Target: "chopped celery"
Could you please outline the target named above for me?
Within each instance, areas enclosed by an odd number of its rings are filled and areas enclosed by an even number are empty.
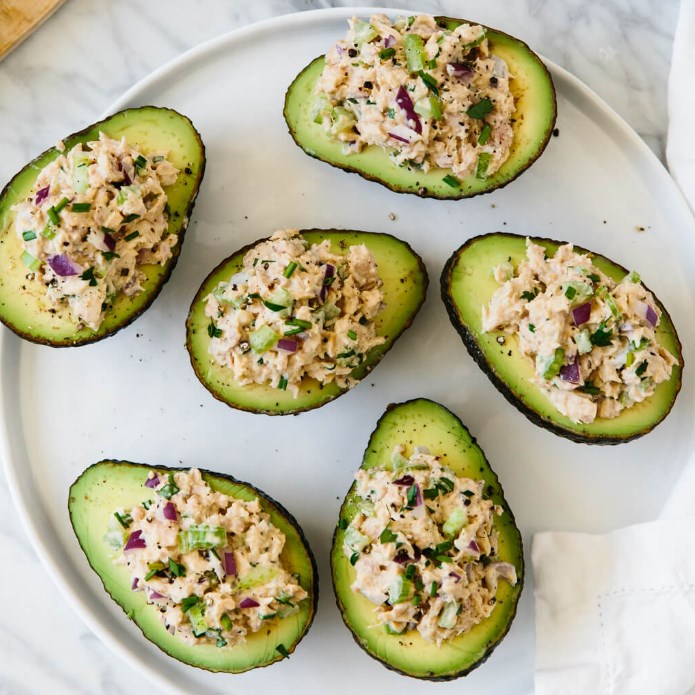
[[[424,69],[427,62],[427,57],[422,37],[416,34],[406,34],[403,38],[404,49],[405,48],[407,68],[412,74]]]
[[[117,205],[122,205],[131,195],[135,197],[141,197],[140,187],[136,185],[131,185],[127,186],[122,186],[118,194],[116,202],[117,202]]]
[[[314,105],[314,123],[322,124],[325,116],[329,116],[331,111],[331,105],[327,98],[323,95],[319,95]]]
[[[611,312],[612,316],[617,320],[621,319],[622,315],[614,299],[605,286],[600,286],[596,292],[597,297],[603,300],[608,307]]]
[[[220,526],[192,525],[189,529],[178,532],[178,539],[181,553],[186,553],[196,549],[201,550],[210,549],[216,547],[224,546],[227,541],[227,535],[225,529]]]
[[[405,626],[402,630],[398,631],[394,629],[387,623],[385,623],[385,630],[387,634],[392,635],[402,635],[405,631]]]
[[[482,152],[478,157],[476,168],[476,178],[481,179],[487,178],[487,172],[491,159],[491,153]]]
[[[360,552],[368,545],[369,541],[368,537],[363,534],[353,526],[349,525],[345,531],[344,538],[344,544],[353,552]]]
[[[403,456],[400,452],[394,451],[391,455],[391,461],[393,469],[397,469],[408,465],[409,460]]]
[[[631,282],[637,284],[641,283],[641,277],[637,272],[633,270],[628,273],[623,279],[624,282]]]
[[[630,351],[629,351],[626,356],[625,363],[625,367],[629,368],[634,362],[635,360],[635,356],[634,352]]]
[[[467,523],[467,512],[461,507],[457,507],[452,510],[442,528],[443,533],[447,536],[450,537],[456,536]]]
[[[572,303],[572,305],[577,305],[582,304],[593,295],[593,287],[587,283],[579,281],[569,281],[562,284],[562,289],[563,293]]]
[[[249,342],[253,351],[258,354],[265,352],[271,348],[277,343],[279,337],[268,325],[263,325],[250,333],[249,334]]]
[[[22,261],[30,270],[35,271],[39,270],[42,264],[42,262],[26,251],[23,251],[20,257]]]
[[[389,602],[392,606],[405,601],[410,597],[411,588],[412,584],[409,580],[399,574],[391,584],[388,590]]]
[[[240,577],[236,587],[240,591],[246,590],[269,582],[275,578],[278,573],[278,569],[270,566],[263,566],[259,565],[250,569]]]
[[[365,43],[369,43],[380,34],[375,27],[369,23],[359,19],[356,19],[353,24],[354,35],[356,44],[360,46]]]
[[[478,140],[478,145],[485,145],[488,140],[490,136],[491,132],[491,127],[489,123],[485,123],[480,133]]]
[[[442,116],[441,104],[438,98],[434,96],[427,96],[417,101],[414,106],[414,111],[425,118],[430,118],[434,120],[440,120]]]
[[[445,604],[445,605],[439,616],[437,623],[438,626],[445,629],[450,629],[455,626],[459,609],[458,602],[453,601]]]
[[[587,329],[584,329],[575,334],[574,341],[577,347],[579,354],[582,355],[591,352],[592,348],[589,332]]]
[[[208,628],[203,615],[204,606],[199,602],[188,610],[187,612],[194,636],[199,637],[204,636]]]
[[[331,116],[332,124],[330,128],[330,135],[337,136],[343,133],[352,131],[356,121],[354,114],[350,111],[340,106],[335,106],[330,113]]]
[[[557,347],[552,357],[544,357],[540,355],[537,356],[537,371],[539,371],[546,380],[552,379],[559,374],[560,370],[564,363],[565,354],[564,349]]]
[[[463,45],[462,48],[465,50],[475,47],[481,44],[484,39],[485,41],[487,30],[483,27],[481,27],[481,34],[477,38],[470,42]]]

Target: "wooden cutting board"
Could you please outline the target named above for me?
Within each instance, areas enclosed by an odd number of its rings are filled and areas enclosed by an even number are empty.
[[[66,0],[0,0],[0,60],[26,38],[61,6]]]

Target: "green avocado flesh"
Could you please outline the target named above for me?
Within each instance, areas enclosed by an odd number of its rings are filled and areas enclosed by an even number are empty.
[[[124,136],[129,144],[141,150],[144,155],[153,152],[168,152],[168,158],[180,171],[176,182],[165,189],[171,211],[168,232],[179,236],[177,244],[172,248],[172,257],[163,265],[147,265],[141,267],[147,278],[140,293],[131,297],[120,294],[105,312],[104,320],[97,331],[84,327],[79,329],[66,304],[54,307],[47,298],[44,285],[38,281],[27,279],[28,269],[20,259],[22,251],[21,241],[15,231],[13,206],[30,195],[39,172],[61,154],[56,148],[49,149],[28,164],[9,182],[0,195],[0,320],[17,334],[30,341],[57,347],[76,346],[94,342],[109,336],[128,324],[150,306],[169,277],[178,259],[186,228],[205,169],[205,149],[199,135],[188,118],[170,109],[148,106],[123,111],[63,139],[66,153],[77,144],[98,139],[100,130],[115,140]]]
[[[247,636],[246,642],[231,648],[219,648],[213,645],[190,645],[166,630],[156,607],[146,603],[144,592],[131,591],[131,578],[125,567],[112,563],[116,552],[104,540],[115,510],[120,507],[131,508],[152,497],[156,493],[144,486],[150,469],[163,476],[177,469],[111,460],[105,460],[88,467],[70,488],[68,507],[73,529],[91,567],[98,575],[108,593],[142,631],[144,636],[169,655],[184,663],[211,671],[237,673],[268,665],[284,658],[282,652],[291,653],[310,627],[314,616],[318,599],[318,578],[315,560],[301,529],[294,518],[280,505],[252,486],[225,475],[203,471],[203,478],[213,490],[243,500],[259,499],[263,510],[269,514],[271,521],[287,538],[281,557],[284,565],[290,573],[297,573],[300,585],[308,592],[308,598],[299,604],[299,612],[283,619],[268,621],[268,628]]]
[[[624,410],[615,418],[598,418],[590,424],[576,423],[561,414],[531,381],[535,372],[533,363],[519,353],[517,338],[500,331],[482,332],[482,307],[488,303],[499,285],[492,276],[494,267],[509,260],[515,268],[526,255],[525,237],[511,234],[495,233],[473,238],[457,250],[446,263],[441,278],[441,293],[451,320],[471,355],[502,394],[533,422],[555,433],[577,442],[599,444],[617,444],[629,441],[649,432],[669,414],[680,388],[683,360],[680,342],[670,317],[658,299],[654,298],[662,314],[657,331],[657,340],[679,360],[680,366],[674,366],[670,380],[660,384],[651,398]],[[616,281],[622,280],[627,273],[626,269],[605,257],[592,253],[592,262],[604,273]],[[563,242],[531,237],[532,241],[545,247],[550,257]],[[587,253],[585,249],[575,246],[576,250]]]
[[[234,381],[231,370],[213,361],[208,351],[210,340],[208,329],[210,319],[205,316],[205,297],[213,291],[221,281],[225,281],[241,270],[245,254],[263,239],[239,250],[216,267],[207,277],[193,300],[187,320],[187,346],[196,375],[213,396],[235,408],[265,414],[292,414],[318,407],[342,395],[346,390],[333,383],[323,386],[314,379],[306,378],[296,399],[291,392],[259,384],[241,385]],[[385,306],[375,318],[376,334],[386,338],[386,342],[373,348],[367,353],[364,362],[351,373],[355,379],[361,380],[375,367],[405,329],[409,327],[425,298],[428,281],[426,270],[422,260],[407,243],[387,234],[340,230],[307,230],[300,233],[312,245],[327,239],[331,241],[331,253],[345,255],[351,245],[365,244],[374,257],[381,280]]]
[[[524,566],[521,536],[505,498],[499,481],[480,448],[461,421],[445,407],[426,399],[418,399],[390,406],[380,420],[369,441],[361,467],[365,469],[391,465],[390,458],[395,446],[401,444],[406,446],[405,456],[411,456],[414,446],[425,446],[460,477],[485,480],[485,493],[505,511],[494,522],[499,535],[498,559],[515,565],[518,579],[516,586],[500,581],[496,606],[490,617],[463,634],[438,646],[427,641],[415,629],[400,635],[388,634],[375,618],[373,602],[351,589],[356,573],[343,549],[345,531],[338,524],[334,534],[331,555],[332,576],[338,607],[347,626],[358,644],[370,655],[388,667],[408,676],[431,680],[448,680],[465,675],[486,660],[508,631],[515,615],[523,584]],[[350,523],[357,512],[353,483],[341,508],[340,518]]]
[[[488,28],[487,35],[491,52],[506,60],[511,76],[510,87],[514,95],[516,107],[513,141],[509,157],[496,173],[484,179],[476,178],[474,173],[460,180],[460,187],[453,187],[443,180],[454,173],[449,169],[432,169],[427,172],[395,165],[390,158],[389,152],[377,146],[370,146],[355,154],[344,154],[342,143],[332,137],[320,123],[315,123],[316,84],[324,68],[324,56],[317,58],[301,71],[289,87],[285,101],[284,114],[290,133],[298,146],[311,156],[384,185],[394,191],[441,199],[460,199],[492,191],[505,185],[525,171],[542,153],[551,135],[556,119],[556,100],[554,87],[549,72],[540,59],[525,43],[500,31]],[[451,30],[468,20],[440,18],[437,23]]]

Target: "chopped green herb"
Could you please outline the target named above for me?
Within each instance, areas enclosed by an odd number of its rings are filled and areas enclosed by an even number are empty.
[[[388,527],[381,532],[379,539],[381,543],[386,543],[395,542],[397,538],[397,534],[392,532]]]
[[[533,333],[535,333],[535,325],[531,323],[529,323],[528,326],[529,331]]]
[[[525,291],[521,294],[521,298],[525,299],[528,301],[532,301],[537,295],[533,292],[529,291]]]
[[[220,623],[225,631],[230,631],[233,629],[233,624],[228,614],[224,612],[220,619]]]
[[[170,557],[168,560],[168,568],[173,575],[177,577],[182,577],[186,575],[186,571],[185,566],[175,561]]]
[[[611,329],[607,329],[606,325],[606,321],[602,321],[595,332],[589,336],[592,345],[601,347],[610,345],[613,331]]]
[[[380,59],[383,60],[387,60],[391,58],[395,55],[396,51],[393,47],[388,47],[390,48],[383,49],[379,54]]]
[[[478,157],[476,168],[476,178],[481,179],[487,178],[487,172],[491,159],[492,155],[486,152],[482,152]]]
[[[567,287],[564,294],[570,300],[574,299],[576,295],[576,290],[575,288],[571,286],[567,286]]]
[[[125,236],[124,239],[127,242],[131,241],[139,236],[139,231],[133,231],[133,232]]]
[[[493,110],[493,104],[489,97],[485,97],[480,101],[468,108],[467,113],[471,118],[481,119]]]
[[[278,385],[278,389],[284,391],[286,390],[288,384],[288,380],[286,376],[282,375],[279,380]]]
[[[579,389],[583,392],[592,395],[600,395],[600,390],[598,387],[594,386],[592,382],[588,381]]]
[[[418,593],[413,596],[412,603],[415,606],[419,606],[421,602],[421,597]]]
[[[284,332],[285,337],[286,336],[292,336],[304,332],[304,329],[302,328],[297,327]]]
[[[430,91],[437,96],[439,95],[438,85],[435,79],[430,75],[422,70],[418,70],[417,73]]]
[[[266,614],[259,616],[261,620],[269,620],[274,618],[277,616],[277,612],[272,612],[274,613]]]
[[[80,279],[84,280],[89,282],[89,286],[97,286],[97,280],[94,274],[94,267],[92,266],[86,270],[80,275]]]
[[[646,372],[648,366],[648,362],[645,360],[636,368],[635,373],[638,376],[640,376]]]
[[[174,477],[171,472],[168,477],[169,482],[161,488],[157,490],[157,494],[166,499],[170,500],[172,496],[179,492],[181,490],[176,485]]]
[[[414,564],[411,564],[407,566],[404,574],[407,579],[413,579],[414,576],[416,571],[416,568]]]
[[[358,552],[354,552],[350,557],[349,562],[350,560],[350,564],[354,566],[359,558],[359,554]]]
[[[102,252],[102,254],[103,258],[107,261],[113,260],[115,258],[120,258],[120,255],[117,253],[109,251],[104,251],[106,252]]]
[[[414,507],[416,502],[417,497],[418,487],[415,483],[408,488],[407,493],[407,503],[409,507]]]
[[[286,268],[283,274],[285,278],[290,278],[296,269],[297,267],[297,263],[293,261],[291,261]]]
[[[299,319],[292,317],[285,322],[289,325],[297,326],[302,329],[310,329],[312,326],[311,322]]]
[[[436,488],[428,488],[423,490],[422,492],[424,499],[432,500],[437,498],[439,494],[439,490],[435,487]]]
[[[357,339],[357,335],[355,331],[352,330],[348,330],[347,333],[348,338],[352,340],[356,340]]]
[[[101,230],[106,234],[114,234],[115,232],[115,230],[105,226],[101,226]]]
[[[338,354],[337,357],[339,359],[346,359],[355,355],[356,354],[355,350],[348,350],[350,351],[343,352]]]
[[[128,528],[132,522],[132,517],[128,514],[122,515],[115,511],[114,516],[118,521],[123,528]]]
[[[432,70],[436,69],[437,65],[437,63],[436,59],[433,59],[428,62],[428,67],[431,71]]]
[[[594,283],[596,283],[600,281],[600,276],[596,274],[592,273],[587,275],[587,278],[593,282]]]
[[[564,363],[565,353],[564,348],[556,348],[552,359],[543,372],[543,377],[547,380],[554,378],[558,375]]]
[[[437,594],[438,586],[436,581],[432,581],[429,592],[430,597],[435,597]]]
[[[143,156],[142,155],[138,155],[138,156],[134,161],[134,165],[137,169],[141,169],[147,166],[147,159]]]
[[[435,546],[435,553],[439,555],[453,548],[454,544],[452,540],[448,540],[442,542]]]
[[[276,646],[276,650],[280,653],[283,658],[287,658],[289,657],[289,653],[283,644],[279,644]]]
[[[485,145],[489,138],[492,130],[490,124],[486,123],[481,130],[478,140],[478,145]]]
[[[148,581],[158,574],[166,569],[166,565],[163,563],[158,561],[156,562],[148,563],[147,565],[148,571],[143,579],[146,581]]]
[[[449,492],[453,491],[455,485],[454,482],[447,478],[441,477],[438,482],[438,485],[446,491]]]
[[[193,606],[197,605],[200,601],[200,597],[195,595],[188,597],[182,599],[181,606],[182,610],[184,613],[189,611]]]
[[[91,203],[87,202],[81,203],[73,203],[69,209],[73,212],[89,212],[91,209]]]
[[[220,338],[223,333],[222,329],[218,328],[212,319],[209,324],[207,330],[210,338]]]
[[[460,187],[460,182],[458,179],[451,175],[447,175],[443,178],[443,182],[453,188],[457,188]]]
[[[407,25],[409,29],[413,24],[415,20],[415,17],[413,16],[409,16],[407,19]]]
[[[286,310],[288,306],[273,303],[266,300],[262,300],[263,304],[269,309],[274,312],[278,312]]]
[[[141,216],[138,214],[133,214],[135,213],[127,215],[123,220],[123,224],[127,224],[139,218]]]
[[[52,227],[50,223],[48,223],[41,232],[41,236],[49,240],[53,239],[56,235],[55,231]]]
[[[36,233],[32,230],[27,230],[22,233],[22,237],[24,241],[30,241],[36,239]]]
[[[471,497],[475,495],[475,494],[473,491],[469,490],[465,490],[461,493],[467,497]]]
[[[338,525],[341,530],[345,530],[348,526],[348,522],[347,519],[341,517],[339,520]]]
[[[54,225],[58,225],[60,223],[60,219],[57,211],[55,206],[51,206],[47,212],[49,219]]]

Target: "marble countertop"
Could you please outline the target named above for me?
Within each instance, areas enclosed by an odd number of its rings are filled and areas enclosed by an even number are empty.
[[[241,26],[280,14],[355,3],[318,0],[258,0],[248,3],[213,0],[152,0],[146,3],[139,0],[69,0],[45,25],[0,63],[0,186],[25,163],[63,136],[93,122],[124,91],[158,67],[195,45]],[[578,76],[616,110],[663,160],[667,122],[666,88],[672,43],[678,8],[678,0],[489,0],[483,3],[466,0],[428,0],[391,2],[374,3],[463,17],[501,28],[527,41],[533,48]],[[144,684],[140,675],[132,671],[89,632],[51,582],[39,562],[15,513],[4,477],[0,476],[0,552],[5,570],[0,576],[0,595],[4,600],[0,614],[1,694],[40,693],[124,693]],[[22,587],[22,600],[17,600],[17,586]]]

